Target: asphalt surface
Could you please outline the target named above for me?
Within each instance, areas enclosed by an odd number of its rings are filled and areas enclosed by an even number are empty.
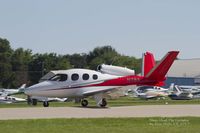
[[[130,106],[118,107],[100,108],[90,107],[92,108],[72,107],[50,107],[46,108],[42,107],[30,108],[1,108],[0,111],[0,120],[17,119],[36,119],[57,118],[91,118],[116,117],[160,117],[176,117],[189,116],[193,116],[200,117],[200,105],[145,105],[143,106]]]

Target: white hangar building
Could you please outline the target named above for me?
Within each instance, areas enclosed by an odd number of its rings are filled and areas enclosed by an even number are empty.
[[[185,59],[175,60],[175,61],[169,71],[167,75],[166,86],[168,87],[171,83],[175,83],[177,85],[200,85],[200,58],[198,59]]]

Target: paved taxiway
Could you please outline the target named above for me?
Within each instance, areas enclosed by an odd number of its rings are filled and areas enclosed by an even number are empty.
[[[128,106],[120,107],[98,108],[92,108],[72,107],[50,107],[46,108],[42,107],[30,108],[1,108],[0,111],[0,120],[15,119],[28,119],[49,118],[92,118],[113,117],[154,117],[158,116],[165,117],[171,117],[192,116],[196,116],[200,117],[200,105],[146,105],[142,106]]]

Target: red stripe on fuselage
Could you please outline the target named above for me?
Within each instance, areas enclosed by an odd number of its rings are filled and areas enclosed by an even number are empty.
[[[56,90],[71,89],[79,88],[94,87],[112,86],[122,86],[137,85],[149,85],[156,86],[154,85],[160,86],[162,83],[162,81],[158,82],[160,81],[156,81],[148,80],[142,76],[132,75],[134,76],[129,76],[121,77],[114,79],[107,80],[101,83],[94,84],[81,86],[73,86],[65,88],[61,88],[51,89],[52,90]]]
[[[161,82],[157,81],[148,80],[142,76],[132,75],[129,76],[121,77],[114,79],[108,80],[102,83],[98,84],[88,85],[91,86],[121,86],[136,85],[156,85]]]

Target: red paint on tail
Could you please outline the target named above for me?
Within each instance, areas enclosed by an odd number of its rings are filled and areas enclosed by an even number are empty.
[[[177,56],[179,52],[177,51],[171,51],[169,52],[168,52],[166,56],[157,64],[155,65],[157,66],[152,67],[154,68],[150,70],[148,74],[145,75],[145,78],[149,80],[162,81],[163,81],[165,80],[165,76],[167,73],[169,69],[173,63]]]
[[[141,75],[146,76],[155,65],[156,64],[155,61],[153,54],[149,52],[145,52],[147,53],[144,53],[143,58],[143,74]]]

